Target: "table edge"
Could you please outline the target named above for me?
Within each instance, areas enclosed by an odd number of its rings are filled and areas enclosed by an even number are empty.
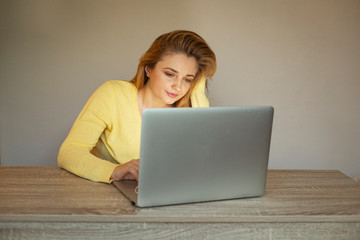
[[[92,223],[96,222],[129,223],[197,223],[286,223],[307,222],[316,223],[314,222],[333,223],[342,223],[351,222],[360,223],[360,216],[356,215],[343,215],[339,216],[323,215],[310,216],[308,215],[286,216],[261,216],[223,217],[219,216],[209,217],[176,217],[178,216],[171,217],[137,216],[127,216],[105,215],[49,215],[27,214],[19,214],[15,215],[7,214],[2,214],[0,217],[0,223],[19,222],[81,222]]]

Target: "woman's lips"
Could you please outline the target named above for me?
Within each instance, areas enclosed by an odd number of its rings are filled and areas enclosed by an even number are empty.
[[[166,90],[167,95],[172,98],[175,98],[179,95],[177,94],[171,93],[167,91]]]

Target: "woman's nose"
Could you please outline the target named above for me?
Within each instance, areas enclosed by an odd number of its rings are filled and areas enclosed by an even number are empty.
[[[173,89],[178,91],[181,90],[181,86],[182,82],[181,84],[181,79],[178,79],[178,78],[174,80],[173,85],[172,84]]]

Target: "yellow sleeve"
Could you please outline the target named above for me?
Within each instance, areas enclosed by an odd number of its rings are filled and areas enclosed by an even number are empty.
[[[77,175],[94,181],[105,182],[109,183],[112,172],[117,165],[108,161],[98,158],[91,153],[91,151],[98,141],[105,128],[111,128],[111,115],[113,106],[112,101],[114,94],[110,83],[108,81],[98,88],[89,99],[85,106],[79,115],[74,124],[67,137],[60,148],[58,156],[58,166],[67,170]]]
[[[206,78],[204,77],[199,80],[199,81],[194,87],[193,91],[190,98],[192,107],[209,107],[209,102],[205,94],[205,92]]]

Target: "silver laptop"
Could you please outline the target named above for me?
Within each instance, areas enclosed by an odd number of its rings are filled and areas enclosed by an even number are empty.
[[[139,176],[138,181],[114,181],[114,185],[136,206],[145,207],[231,199],[260,196],[264,194],[265,188],[271,137],[273,116],[274,109],[269,106],[255,107],[226,107],[192,108],[152,109],[143,110],[142,125]]]

